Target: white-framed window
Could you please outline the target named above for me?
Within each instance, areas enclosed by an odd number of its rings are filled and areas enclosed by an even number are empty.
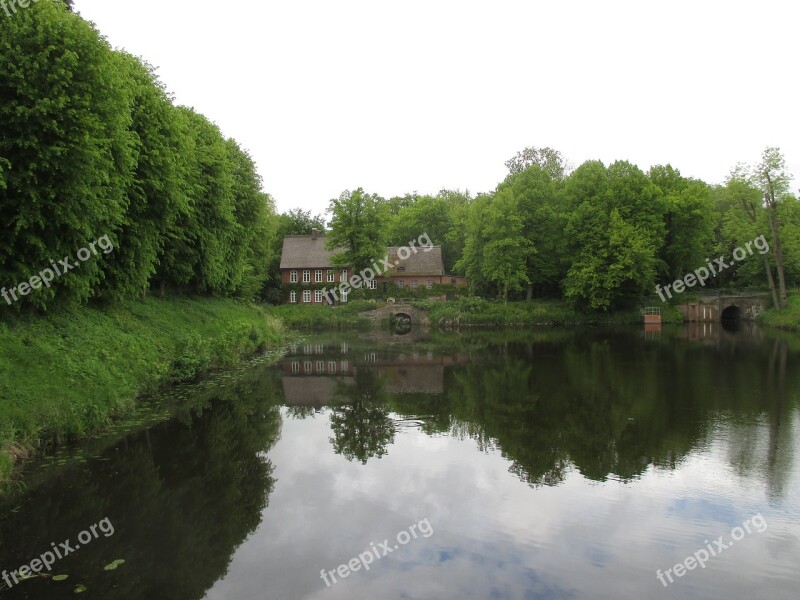
[[[377,280],[374,278],[370,280],[369,284],[369,288],[374,290],[377,289],[378,285]]]
[[[317,352],[315,353],[320,355],[324,353],[324,346],[321,344],[317,345],[316,346],[315,351]]]
[[[343,354],[347,354],[349,350],[349,348],[347,342],[342,342],[341,349],[341,353]]]
[[[303,270],[303,283],[310,283],[310,270]]]
[[[304,373],[307,374],[311,374],[313,370],[313,365],[311,361],[304,361]]]
[[[340,273],[340,282],[347,282],[348,278],[347,275],[347,271],[346,269],[342,269]]]
[[[290,296],[289,301],[290,299],[290,303],[296,303],[297,301],[297,293],[295,290],[291,290],[293,291],[290,291]]]
[[[433,280],[427,280],[426,284],[426,288],[428,289],[432,289],[433,282],[431,281]]]
[[[346,303],[348,302],[349,290],[342,290],[340,291],[341,301],[342,303]]]
[[[316,366],[316,372],[319,374],[324,374],[325,372],[325,362],[323,361],[317,361]]]
[[[328,372],[331,374],[336,374],[336,362],[334,361],[329,361],[328,364]]]
[[[315,293],[315,302],[318,303],[322,303],[323,299],[323,297],[322,290],[316,290]]]
[[[297,283],[298,281],[298,274],[297,270],[291,270],[290,273],[290,282],[293,283]]]
[[[309,290],[304,290],[303,293],[303,302],[306,303],[310,303],[311,301],[311,291]]]
[[[418,282],[417,280],[413,280],[412,283],[412,289],[417,289],[418,287]]]
[[[306,355],[310,355],[311,354],[313,350],[311,345],[305,345],[304,348],[304,352],[302,352]]]
[[[327,273],[327,283],[331,283],[335,282],[335,271],[333,270],[328,270]]]
[[[315,270],[315,283],[321,283],[323,280],[323,274],[322,270],[317,269],[319,270]]]
[[[291,366],[291,370],[292,374],[299,374],[300,372],[300,362],[298,361],[293,361]]]
[[[340,364],[341,368],[340,367],[341,372],[345,374],[349,372],[349,361],[345,360],[342,360]]]
[[[402,289],[403,287],[404,289],[404,282],[401,280],[396,283],[397,287]]]

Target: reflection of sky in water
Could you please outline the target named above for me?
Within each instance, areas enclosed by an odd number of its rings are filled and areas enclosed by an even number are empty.
[[[686,457],[674,471],[649,468],[640,478],[627,484],[614,480],[601,483],[586,481],[574,468],[559,487],[531,488],[509,472],[509,463],[498,451],[480,452],[474,441],[442,435],[431,437],[414,428],[400,430],[385,456],[362,465],[332,453],[328,412],[298,421],[285,413],[281,438],[269,455],[278,480],[261,525],[234,554],[228,573],[208,592],[207,599],[254,598],[420,598],[797,598],[800,580],[797,568],[800,552],[800,479],[796,463],[782,484],[783,495],[771,499],[757,465],[745,475],[736,472],[729,457],[736,452],[732,431],[720,425],[708,446]],[[656,569],[668,569],[720,535],[729,541],[731,529],[760,512],[769,526],[764,533],[753,532],[708,563],[705,569],[694,569],[665,589],[656,578]],[[420,537],[327,589],[320,577],[320,569],[332,570],[388,537],[393,544],[397,533],[428,517],[435,533],[429,538]],[[745,427],[753,447],[766,445],[767,424]],[[793,424],[797,440],[798,417]]]

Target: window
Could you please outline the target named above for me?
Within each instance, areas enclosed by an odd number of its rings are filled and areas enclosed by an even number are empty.
[[[406,271],[405,267],[401,266],[396,270],[399,272],[404,272]]]
[[[328,364],[328,370],[330,374],[336,374],[336,362],[334,361],[329,361]]]
[[[324,350],[324,349],[323,345],[319,344],[320,345],[316,345],[315,351],[316,349],[316,354],[323,354]]]
[[[377,289],[378,287],[377,280],[374,278],[370,280],[369,284],[369,288],[373,290]]]
[[[313,365],[311,361],[304,361],[304,373],[308,374],[312,373],[313,367]]]
[[[417,289],[418,287],[418,282],[417,280],[413,280],[412,283],[412,289]]]
[[[291,270],[290,273],[290,282],[293,283],[297,283],[298,281],[298,274],[297,270]]]
[[[349,369],[349,361],[344,360],[340,363],[341,365],[341,369],[340,367],[341,372],[345,374],[348,373]]]
[[[293,290],[290,293],[290,303],[296,303],[297,301],[297,292]]]
[[[340,291],[341,299],[342,303],[346,303],[348,302],[349,290],[345,291],[346,290],[342,290]]]
[[[397,287],[403,289],[404,287],[404,282],[401,280],[397,282]]]
[[[310,270],[304,270],[303,273],[303,283],[310,283]]]
[[[310,290],[304,290],[303,293],[303,302],[306,303],[310,303],[311,301],[311,294]]]
[[[316,290],[315,293],[315,302],[318,303],[322,303],[323,299],[322,298],[322,290]]]
[[[330,283],[335,282],[335,272],[332,270],[328,270],[327,273],[327,282]]]
[[[347,274],[347,270],[345,269],[340,271],[340,282],[347,282],[348,279]]]
[[[433,282],[431,281],[433,280],[427,280],[426,284],[426,288],[428,289],[432,289]]]
[[[345,342],[343,342],[341,346],[341,353],[343,354],[347,354],[348,352],[348,344]]]
[[[293,361],[292,363],[291,370],[292,374],[299,374],[300,372],[300,362],[298,361]]]
[[[317,361],[316,365],[317,369],[316,372],[319,374],[324,374],[325,372],[325,362],[323,361]]]
[[[315,270],[315,281],[316,283],[320,283],[323,281],[322,274],[322,270]]]

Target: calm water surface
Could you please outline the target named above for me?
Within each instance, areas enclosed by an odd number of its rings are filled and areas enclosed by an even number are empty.
[[[797,598],[800,593],[799,338],[747,328],[734,332],[703,325],[644,333],[640,328],[427,334],[311,337],[291,349],[276,365],[256,364],[197,385],[173,390],[114,434],[53,455],[31,468],[21,493],[0,503],[0,569],[15,570],[48,550],[107,517],[115,527],[56,563],[52,573],[70,575],[64,582],[40,576],[0,592],[0,598],[74,598],[75,585],[87,586],[81,597],[105,599],[206,599],[672,598]],[[360,555],[373,564],[343,576],[335,570]],[[706,564],[684,572],[679,578],[674,567],[696,553]],[[127,561],[114,571],[103,569],[116,558]]]

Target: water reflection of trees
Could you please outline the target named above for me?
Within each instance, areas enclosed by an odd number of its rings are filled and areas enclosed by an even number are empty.
[[[58,583],[43,579],[27,581],[19,588],[29,598],[72,598],[74,585],[84,583],[93,597],[137,599],[164,598],[192,600],[200,598],[225,573],[234,550],[257,528],[275,483],[271,462],[264,455],[279,437],[281,420],[274,398],[253,393],[246,378],[221,393],[209,392],[195,396],[199,408],[191,419],[175,420],[126,438],[98,460],[71,469],[65,478],[49,481],[22,498],[18,510],[0,523],[0,564],[7,566],[24,564],[47,549],[50,541],[72,539],[86,527],[108,516],[116,530],[111,538],[101,538],[58,563],[57,572],[71,575],[67,582]],[[104,572],[102,566],[121,557],[127,563],[116,571]],[[278,388],[273,384],[266,395]]]
[[[357,460],[365,464],[371,457],[379,458],[386,454],[388,446],[393,442],[395,434],[394,422],[389,415],[385,379],[381,377],[376,369],[361,368],[357,372],[351,384],[337,382],[330,419],[333,436],[331,440],[335,452],[344,456],[349,460]]]
[[[798,388],[798,370],[786,366],[797,362],[796,355],[787,353],[786,343],[737,345],[732,343],[713,348],[674,339],[668,344],[652,344],[632,333],[597,333],[564,335],[561,331],[555,344],[540,334],[531,343],[498,343],[496,334],[487,348],[472,350],[470,364],[447,369],[444,398],[424,399],[389,394],[391,410],[405,416],[412,414],[425,420],[424,430],[472,438],[481,449],[498,448],[511,462],[510,470],[527,483],[551,485],[561,482],[570,468],[577,468],[585,477],[600,481],[612,476],[627,480],[640,476],[648,467],[673,468],[696,448],[706,445],[719,421],[735,414],[729,460],[737,467],[754,474],[757,465],[770,473],[770,489],[780,488],[781,473],[789,472],[787,462],[793,453],[790,427],[781,426],[798,399],[785,391]],[[758,450],[751,441],[762,414],[769,418],[769,446]]]

